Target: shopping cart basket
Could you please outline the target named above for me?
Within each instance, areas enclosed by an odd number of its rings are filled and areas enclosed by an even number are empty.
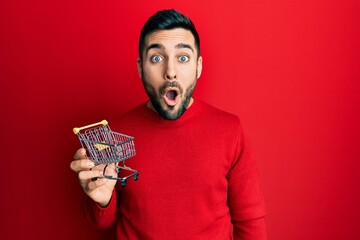
[[[127,179],[132,177],[136,180],[138,180],[139,175],[138,171],[131,168],[125,165],[125,160],[132,157],[136,154],[135,146],[133,137],[112,131],[106,120],[82,127],[73,129],[73,131],[78,137],[83,148],[86,149],[90,156],[90,159],[94,161],[95,165],[104,164],[103,174],[105,178],[116,180],[120,180],[122,186],[126,186]],[[115,164],[119,175],[115,177],[106,174],[106,169],[109,164]],[[79,132],[86,129],[83,133]]]

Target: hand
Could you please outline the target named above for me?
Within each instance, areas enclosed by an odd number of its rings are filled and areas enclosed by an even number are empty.
[[[86,152],[84,148],[79,148],[76,152],[74,156],[74,161],[71,162],[70,167],[72,170],[78,174],[79,181],[84,191],[93,201],[97,202],[100,206],[105,207],[110,201],[112,194],[114,188],[116,184],[116,180],[110,180],[103,177],[103,170],[105,166],[102,164],[95,166],[94,162],[86,158]],[[106,168],[107,175],[115,176],[117,175],[116,168],[115,164],[111,164]]]

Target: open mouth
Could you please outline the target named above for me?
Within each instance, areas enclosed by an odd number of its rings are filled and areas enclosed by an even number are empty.
[[[176,88],[170,88],[166,89],[164,96],[165,103],[169,106],[174,106],[178,103],[179,99],[179,90]]]

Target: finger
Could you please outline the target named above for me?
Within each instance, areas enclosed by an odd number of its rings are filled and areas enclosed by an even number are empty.
[[[85,159],[86,157],[86,150],[83,148],[78,149],[75,153],[74,158],[74,160],[76,160]]]
[[[73,171],[77,173],[81,171],[87,171],[94,167],[95,166],[94,162],[88,159],[85,159],[81,160],[75,160],[70,163],[70,167]]]
[[[103,172],[100,170],[93,170],[91,171],[83,171],[79,172],[78,176],[80,181],[81,182],[85,182],[92,181],[92,179],[100,178],[103,177]]]
[[[104,185],[105,185],[108,180],[105,178],[99,178],[95,181],[92,181],[88,183],[88,190],[93,190]]]
[[[100,164],[95,166],[90,170],[103,170],[106,165],[104,164]]]
[[[103,172],[104,172],[105,175],[108,176],[116,177],[118,173],[118,170],[116,165],[114,164],[109,164],[111,165],[107,165]]]

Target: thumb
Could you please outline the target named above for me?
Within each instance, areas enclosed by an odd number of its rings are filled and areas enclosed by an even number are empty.
[[[86,150],[83,148],[81,148],[77,150],[74,156],[74,160],[78,160],[86,158]]]

